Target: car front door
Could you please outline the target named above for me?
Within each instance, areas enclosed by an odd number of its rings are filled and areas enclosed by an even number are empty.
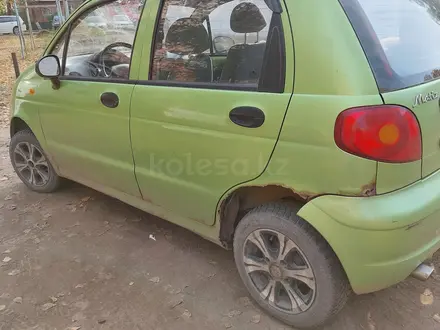
[[[292,39],[287,15],[278,1],[270,2],[280,5],[269,9],[264,0],[254,0],[244,3],[239,0],[209,0],[195,1],[173,0],[150,0],[147,4],[151,9],[145,38],[154,38],[154,47],[144,46],[139,82],[133,92],[131,115],[131,131],[135,170],[144,199],[152,204],[159,213],[162,208],[170,217],[190,219],[210,225],[214,223],[216,206],[223,194],[233,186],[256,178],[264,171],[275,145],[292,92],[293,80],[293,54]],[[218,43],[214,48],[213,39]],[[156,20],[156,12],[161,16]]]
[[[129,117],[131,97],[138,72],[136,56],[135,37],[136,29],[120,30],[116,31],[109,28],[89,28],[86,23],[86,17],[100,15],[110,22],[112,13],[124,6],[138,6],[139,2],[122,4],[117,1],[93,1],[73,17],[58,41],[52,43],[52,54],[58,55],[62,64],[62,72],[59,89],[53,89],[50,81],[42,81],[35,93],[35,100],[39,102],[39,113],[47,145],[47,151],[52,156],[62,175],[100,190],[117,191],[134,196],[140,196],[134,173],[134,167],[131,149],[129,129]]]

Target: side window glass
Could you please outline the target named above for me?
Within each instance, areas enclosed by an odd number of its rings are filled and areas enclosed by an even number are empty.
[[[210,0],[193,1],[177,0],[165,0],[156,33],[154,53],[151,76],[153,80],[185,82],[194,82],[250,85],[258,86],[261,74],[269,29],[273,14],[263,0],[251,0],[244,2],[240,0],[234,0],[229,2]]]
[[[72,24],[68,42],[63,74],[66,76],[71,76],[86,77],[102,79],[129,79],[129,74],[131,57],[139,18],[141,1],[136,0],[127,2],[113,2],[105,4],[85,13],[77,20]],[[60,46],[58,53],[62,51]]]

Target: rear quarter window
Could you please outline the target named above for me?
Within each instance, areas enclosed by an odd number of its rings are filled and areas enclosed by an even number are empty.
[[[376,78],[379,87],[382,92],[398,90],[417,85],[440,78],[440,0],[340,0],[340,1],[360,41]]]

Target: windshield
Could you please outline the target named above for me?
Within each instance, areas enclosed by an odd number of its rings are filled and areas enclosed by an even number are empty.
[[[360,40],[375,74],[381,91],[391,91],[416,85],[433,80],[440,77],[440,0],[340,0]]]

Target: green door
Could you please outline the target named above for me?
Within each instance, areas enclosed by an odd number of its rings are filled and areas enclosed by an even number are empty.
[[[292,92],[293,68],[293,56],[290,29],[286,13],[274,12],[261,0],[241,4],[239,0],[229,1],[206,0],[198,2],[165,0],[157,28],[155,15],[160,4],[159,0],[146,1],[153,16],[148,17],[145,40],[154,36],[154,47],[144,46],[140,79],[133,92],[131,114],[131,133],[136,175],[144,200],[152,204],[152,208],[167,211],[170,217],[182,217],[212,225],[214,221],[216,206],[222,195],[233,186],[258,177],[264,170],[274,148]]]
[[[135,196],[140,196],[134,173],[134,166],[131,149],[129,129],[129,116],[131,97],[135,85],[130,81],[138,75],[135,64],[130,69],[130,60],[133,50],[136,30],[134,25],[125,29],[114,30],[110,24],[112,13],[120,11],[131,5],[137,8],[140,3],[123,5],[113,1],[98,5],[92,2],[87,7],[85,11],[78,13],[70,22],[71,31],[66,28],[63,36],[57,41],[52,52],[61,59],[65,56],[60,88],[54,91],[50,81],[42,81],[35,94],[40,102],[39,111],[48,151],[53,157],[62,175],[97,188],[113,189]],[[69,40],[66,46],[64,40]]]

